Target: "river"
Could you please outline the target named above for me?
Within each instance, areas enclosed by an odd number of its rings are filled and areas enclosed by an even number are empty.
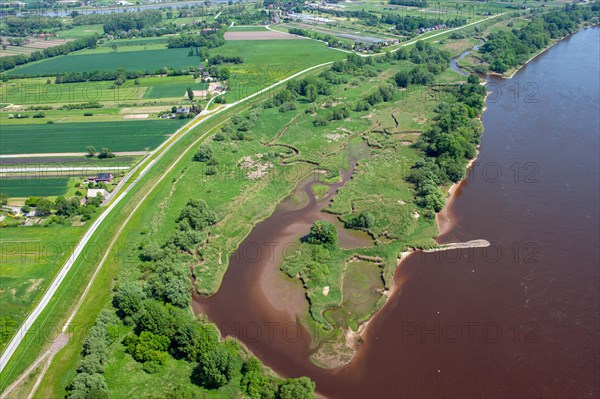
[[[226,334],[238,337],[265,363],[284,376],[308,376],[315,381],[320,395],[333,398],[498,397],[596,397],[600,395],[599,369],[600,220],[599,145],[600,128],[599,27],[584,30],[560,42],[525,66],[511,79],[488,78],[487,110],[482,117],[485,128],[479,158],[447,207],[451,228],[439,238],[439,243],[484,239],[492,243],[491,247],[426,254],[414,253],[400,266],[393,277],[398,288],[368,326],[359,352],[350,364],[337,370],[322,370],[307,361],[309,337],[297,324],[298,316],[307,307],[299,284],[287,282],[276,271],[277,257],[269,257],[269,262],[240,262],[233,258],[219,293],[208,299],[195,298],[195,310],[205,312]],[[294,205],[289,199],[268,219],[256,227],[240,249],[247,252],[253,242],[266,249],[291,242],[320,215],[317,201]],[[310,210],[288,224],[278,215],[305,207]]]

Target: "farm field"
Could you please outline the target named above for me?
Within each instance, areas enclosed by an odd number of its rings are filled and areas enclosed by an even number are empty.
[[[28,54],[48,48],[56,46],[67,43],[68,40],[64,40],[59,38],[53,37],[46,39],[48,40],[35,37],[27,38],[28,42],[20,46],[15,46],[7,45],[7,49],[0,49],[0,57],[23,54]],[[7,43],[7,38],[2,36],[3,43]]]
[[[0,139],[3,143],[0,154],[84,152],[87,146],[93,146],[99,149],[107,146],[112,152],[125,151],[140,151],[154,148],[166,139],[167,135],[173,133],[187,121],[176,119],[174,120],[154,120],[84,123],[41,124],[11,125],[3,126],[0,135]]]
[[[121,68],[131,71],[154,72],[164,67],[173,68],[189,67],[198,63],[198,59],[188,56],[189,49],[182,48],[176,49],[165,49],[130,51],[104,52],[87,54],[83,53],[76,53],[52,58],[19,67],[7,72],[8,76],[15,77],[26,75],[31,76],[51,76],[66,72],[87,72],[91,70],[104,71],[115,71]]]
[[[344,59],[347,54],[328,48],[325,44],[311,40],[260,40],[254,41],[236,40],[234,41],[226,41],[225,45],[210,51],[210,55],[235,56],[240,56],[244,58],[244,64],[230,65],[231,77],[228,82],[229,89],[226,97],[228,102],[236,101],[294,73],[317,64]]]
[[[61,177],[59,178],[45,178],[41,179],[29,178],[0,178],[0,193],[8,195],[10,197],[48,196],[58,196],[66,194],[69,178],[65,177]]]
[[[55,84],[52,78],[49,85],[47,78],[29,78],[12,80],[7,83],[0,83],[0,102],[9,104],[28,105],[59,105],[63,104],[95,102],[106,103],[122,103],[137,102],[142,99],[179,98],[183,100],[187,87],[192,87],[196,90],[203,90],[208,86],[204,83],[197,82],[189,75],[182,76],[144,77],[138,79],[139,85],[135,84],[133,80],[128,80],[121,86],[115,87],[112,81],[101,81]],[[102,113],[105,111],[95,109],[93,113]],[[74,110],[82,113],[86,110]]]
[[[20,324],[43,294],[53,277],[87,227],[55,226],[45,227],[22,227],[2,228],[5,232],[0,239],[3,257],[0,276],[0,306],[2,313],[0,320],[0,348],[1,351]]]

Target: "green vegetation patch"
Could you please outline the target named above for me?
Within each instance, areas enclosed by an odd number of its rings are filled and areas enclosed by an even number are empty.
[[[50,226],[48,227],[24,227],[2,228],[3,232],[0,241],[3,256],[0,277],[0,306],[2,313],[0,321],[0,351],[4,348],[26,316],[41,297],[57,271],[64,262],[70,251],[84,231],[84,227]]]
[[[40,62],[26,65],[6,73],[10,76],[49,76],[67,72],[87,72],[91,70],[106,71],[115,71],[121,68],[130,71],[154,72],[164,67],[171,68],[180,68],[198,65],[198,58],[188,57],[189,49],[162,49],[160,50],[147,50],[90,54],[71,54],[47,59]]]
[[[155,148],[187,120],[174,120],[133,121],[82,123],[10,125],[4,126],[0,133],[0,139],[2,143],[1,154],[39,153],[84,152],[87,146],[93,146],[98,149],[106,147],[113,151],[137,151]]]
[[[63,178],[48,178],[44,179],[26,178],[4,178],[0,179],[0,193],[5,194],[10,197],[47,196],[58,196],[66,193],[69,179],[67,176]]]

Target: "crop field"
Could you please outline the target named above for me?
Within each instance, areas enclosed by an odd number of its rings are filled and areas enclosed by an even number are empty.
[[[0,193],[8,195],[10,197],[17,197],[17,198],[33,196],[57,196],[64,195],[67,191],[67,184],[70,178],[64,177],[58,178],[47,178],[43,179],[27,178],[0,178]]]
[[[47,40],[42,39],[33,37],[27,37],[28,42],[20,46],[15,46],[7,45],[6,49],[2,48],[0,51],[0,57],[7,56],[23,54],[28,54],[48,48],[57,46],[63,44],[67,43],[67,40],[57,39],[56,38]],[[3,36],[3,43],[7,43],[7,38]]]
[[[71,54],[52,58],[19,67],[6,73],[10,76],[50,76],[66,72],[88,72],[92,70],[103,71],[114,71],[122,68],[131,71],[153,72],[164,67],[173,68],[189,67],[198,63],[198,58],[188,57],[189,49],[164,49],[97,53],[85,54]]]
[[[136,102],[142,99],[183,98],[187,87],[191,87],[195,90],[206,90],[207,84],[200,82],[196,83],[194,79],[188,75],[182,76],[154,77],[139,78],[139,85],[135,85],[134,80],[128,80],[121,86],[114,87],[112,81],[102,81],[54,84],[52,78],[50,85],[47,78],[32,78],[11,80],[7,83],[0,83],[0,102],[10,104],[29,105],[83,103],[92,102],[109,103]],[[94,110],[95,114],[102,111]],[[83,110],[77,110],[83,114]]]
[[[0,239],[1,252],[3,256],[0,277],[0,307],[2,311],[0,318],[0,349],[4,348],[16,329],[43,294],[57,270],[67,257],[70,251],[84,231],[84,227],[51,226],[47,227],[20,227],[6,228],[5,232]]]
[[[0,139],[2,143],[0,154],[83,152],[87,146],[93,146],[97,149],[106,147],[113,151],[138,151],[155,148],[187,120],[154,120],[82,123],[7,125],[0,130]]]
[[[306,68],[326,62],[340,60],[345,58],[345,53],[328,48],[325,44],[311,40],[272,40],[240,41],[226,41],[224,46],[212,50],[210,55],[234,56],[240,56],[244,58],[244,63],[230,66],[231,77],[228,83],[230,89],[227,98],[228,102],[237,100]]]
[[[131,81],[126,82],[123,86],[112,88],[113,82],[109,81],[51,84],[47,84],[46,80],[38,79],[20,79],[18,80],[0,84],[0,99],[4,102],[12,104],[28,105],[47,104],[82,103],[91,102],[118,102],[139,100],[143,95],[146,89],[145,87],[137,86]]]

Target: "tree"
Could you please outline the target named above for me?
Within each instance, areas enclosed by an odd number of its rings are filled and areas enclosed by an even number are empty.
[[[194,93],[191,87],[188,87],[187,90],[187,96],[190,101],[193,101],[194,97]]]
[[[90,158],[95,156],[97,151],[96,151],[95,147],[91,146],[87,146],[86,148],[87,154],[88,152],[87,156],[90,157]]]
[[[174,340],[177,353],[182,357],[194,362],[200,362],[204,355],[212,351],[215,347],[219,345],[219,336],[217,331],[212,325],[202,324],[194,320],[185,323],[179,327]]]
[[[8,202],[8,196],[6,194],[0,193],[0,204],[2,205],[6,205]]]
[[[193,160],[199,162],[205,162],[209,160],[214,154],[211,148],[204,144],[200,144],[202,145],[199,145],[195,154],[194,155]]]
[[[308,85],[305,89],[307,99],[312,103],[313,103],[317,100],[318,96],[318,92],[317,88],[314,85],[310,84],[312,85]]]
[[[139,331],[149,331],[155,334],[162,335],[172,338],[178,329],[181,322],[179,318],[181,314],[170,304],[165,305],[158,301],[154,300],[146,300],[143,305],[145,310],[141,312],[137,326]]]
[[[100,159],[113,158],[116,156],[107,148],[102,148],[98,154],[98,158]]]
[[[337,248],[338,244],[338,237],[336,228],[330,222],[323,220],[319,220],[314,223],[311,228],[309,236],[307,241],[312,244],[319,244],[323,246],[333,248]]]
[[[301,377],[294,379],[288,379],[283,382],[280,387],[279,394],[279,399],[317,399],[314,393],[315,385],[309,378],[305,377]]]
[[[107,385],[102,374],[97,374],[79,373],[67,389],[68,393],[66,398],[71,399],[88,399],[93,398],[97,399],[109,397]]]
[[[117,52],[118,48],[117,44],[113,44],[115,43],[111,44],[111,46],[110,46],[113,51],[113,52]]]
[[[134,316],[139,314],[143,309],[143,301],[147,298],[140,284],[133,282],[127,282],[118,287],[113,300],[113,304],[118,310],[121,317]]]
[[[399,71],[394,77],[394,79],[396,83],[399,87],[405,88],[410,84],[411,80],[411,76],[409,72],[405,71]]]
[[[139,337],[133,335],[127,336],[124,342],[127,349],[127,352],[130,353],[135,360],[142,363],[149,362],[155,362],[159,364],[164,364],[167,359],[167,350],[170,344],[170,339],[163,335],[154,334],[148,331],[143,331]]]
[[[51,201],[45,198],[41,198],[37,201],[36,208],[36,215],[39,216],[47,216],[51,214],[52,205]]]
[[[212,389],[216,389],[228,383],[239,371],[239,359],[229,350],[222,344],[217,346],[203,356],[199,364],[193,372],[193,380],[200,385]]]

